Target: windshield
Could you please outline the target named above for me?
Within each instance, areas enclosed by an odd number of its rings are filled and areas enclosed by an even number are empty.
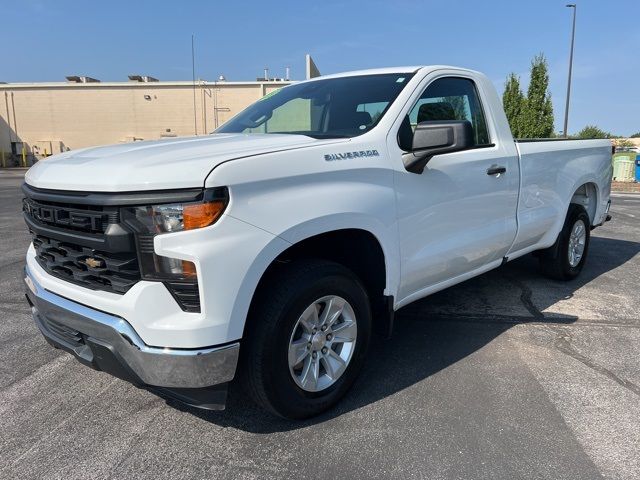
[[[412,76],[411,72],[400,74],[379,74],[334,78],[294,84],[269,94],[247,108],[218,129],[213,133],[282,133],[306,135],[316,138],[337,138],[358,136],[372,129],[382,117]]]

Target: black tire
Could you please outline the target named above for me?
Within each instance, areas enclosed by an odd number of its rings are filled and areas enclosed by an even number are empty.
[[[259,406],[281,417],[292,419],[305,419],[319,414],[330,408],[342,398],[353,383],[362,367],[369,343],[372,323],[370,305],[366,291],[357,276],[340,264],[324,260],[308,259],[295,261],[276,268],[262,284],[252,304],[241,349],[241,377],[248,393]],[[288,355],[289,342],[298,319],[304,310],[318,299],[328,295],[337,295],[348,301],[357,319],[357,335],[354,349],[344,373],[329,387],[319,392],[308,392],[298,386],[289,370]]]
[[[587,212],[581,205],[571,204],[568,211],[563,227],[554,245],[540,252],[539,258],[541,270],[543,274],[550,278],[563,281],[571,280],[577,277],[580,273],[586,260],[588,252],[590,239],[590,220]],[[571,233],[574,226],[579,221],[584,222],[586,237],[582,257],[577,265],[571,266],[569,259],[569,246]]]

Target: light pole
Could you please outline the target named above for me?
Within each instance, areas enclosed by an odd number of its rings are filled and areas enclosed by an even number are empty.
[[[564,126],[564,137],[568,139],[568,121],[569,113],[570,93],[571,89],[572,67],[573,62],[574,42],[575,35],[576,15],[576,11],[577,9],[576,4],[567,4],[566,7],[573,8],[573,18],[572,29],[571,42],[569,64],[568,77],[567,90],[565,111]]]

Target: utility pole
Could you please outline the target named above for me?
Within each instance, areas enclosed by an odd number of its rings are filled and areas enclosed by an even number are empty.
[[[192,34],[191,42],[192,58],[192,70],[193,92],[193,103],[194,125],[194,134],[196,135],[198,134],[197,127],[197,123],[196,100],[196,88],[195,65],[195,54],[194,39],[194,35]]]
[[[572,70],[574,47],[575,32],[576,18],[576,13],[577,9],[576,4],[567,4],[566,7],[573,9],[573,17],[570,50],[568,77],[567,90],[565,111],[564,126],[564,137],[568,139],[568,122],[569,114],[570,96],[571,88]]]
[[[5,90],[4,94],[5,96],[6,116],[7,130],[9,142],[9,152],[12,152],[12,144],[13,140],[11,126],[11,122],[9,112],[9,104],[8,100],[9,94]],[[3,150],[2,164],[3,168],[6,167],[6,164],[4,156],[4,152]],[[11,159],[12,153],[9,153]]]

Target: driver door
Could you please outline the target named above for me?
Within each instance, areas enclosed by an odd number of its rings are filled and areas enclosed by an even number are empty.
[[[433,120],[469,120],[473,126],[474,147],[463,151],[433,156],[421,174],[410,173],[401,167],[396,170],[396,186],[402,279],[397,300],[403,304],[454,282],[456,278],[500,260],[507,251],[516,233],[516,211],[519,180],[517,154],[514,147],[505,155],[506,148],[493,143],[487,117],[474,81],[469,78],[445,76],[436,79],[429,84],[406,115],[396,138],[389,137],[389,150],[399,155],[411,149],[413,131],[418,122]],[[488,170],[497,165],[506,167],[505,174],[488,174]]]

